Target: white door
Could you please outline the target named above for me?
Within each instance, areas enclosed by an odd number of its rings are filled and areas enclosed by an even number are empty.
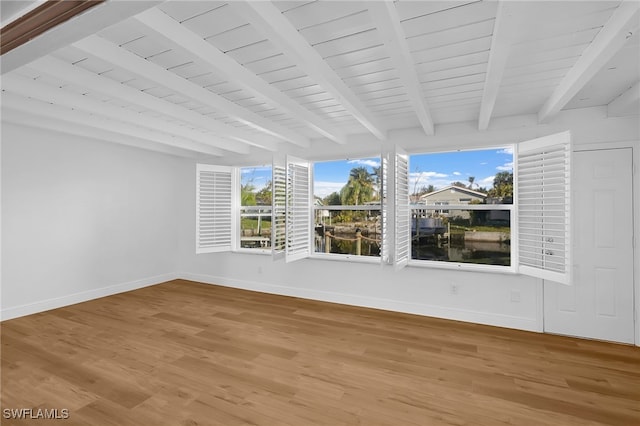
[[[574,168],[572,178],[573,198],[573,255],[574,267],[573,285],[569,286],[546,281],[544,285],[544,332],[634,344],[634,297],[633,266],[632,149],[626,148],[575,152],[572,163]]]

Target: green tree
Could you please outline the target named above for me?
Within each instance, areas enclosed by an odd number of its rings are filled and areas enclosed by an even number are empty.
[[[496,174],[494,178],[493,184],[493,188],[488,191],[488,196],[495,198],[513,198],[513,172],[504,171]]]
[[[255,194],[255,200],[257,205],[272,205],[272,182],[268,181],[266,185]]]
[[[454,186],[463,188],[467,188],[467,186],[466,184],[459,181],[455,181],[457,182],[452,182],[451,185]]]
[[[253,184],[253,179],[241,185],[241,206],[256,206],[256,198],[255,187]]]
[[[323,205],[339,205],[341,204],[341,200],[340,195],[338,192],[334,192],[326,196],[322,201]]]
[[[475,177],[473,176],[469,176],[468,179],[469,183],[468,187],[469,189],[473,189],[473,186],[475,181]]]
[[[356,167],[351,170],[348,181],[345,186],[341,190],[340,194],[342,205],[360,205],[364,204],[372,199],[374,190],[374,181],[371,175],[368,171],[366,167]]]

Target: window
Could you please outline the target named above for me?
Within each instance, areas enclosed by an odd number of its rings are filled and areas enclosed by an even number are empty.
[[[273,166],[237,169],[197,164],[196,252],[203,253],[236,249],[268,252],[291,261],[315,255],[343,258],[379,259],[400,269],[408,264],[507,270],[567,284],[571,283],[571,260],[570,133],[564,132],[498,149],[415,155],[408,156],[397,146],[380,157],[314,163],[312,178],[310,162],[292,157],[274,159]]]
[[[409,156],[409,176],[411,191],[411,260],[422,262],[445,262],[459,264],[489,265],[510,267],[512,263],[511,237],[511,226],[513,210],[513,148],[505,148],[416,155]]]
[[[239,168],[239,211],[238,248],[259,251],[271,252],[272,240],[272,166],[247,167]]]
[[[432,265],[496,269],[500,268],[566,284],[571,284],[571,195],[570,188],[571,144],[569,131],[513,145],[504,149],[413,155],[405,177],[396,174],[396,187],[406,179],[412,189],[408,194],[396,194],[396,222],[407,220],[412,224],[396,231],[395,256],[406,257],[406,240],[411,244],[411,263],[418,265]],[[494,174],[484,177],[479,165],[493,168]],[[403,163],[403,155],[396,153],[396,162]],[[404,263],[396,260],[396,265]]]
[[[382,220],[381,211],[382,187],[382,170],[380,157],[365,158],[313,163],[313,188],[314,254],[337,255],[379,258],[381,254]]]

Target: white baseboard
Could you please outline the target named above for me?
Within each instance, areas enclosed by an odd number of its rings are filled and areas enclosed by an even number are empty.
[[[0,311],[0,320],[7,320],[37,313],[99,298],[129,291],[177,279],[178,274],[174,273],[164,274],[127,282],[76,293],[59,297],[17,306],[5,308]]]
[[[239,280],[208,275],[188,273],[178,273],[179,278],[204,283],[267,293],[329,302],[348,305],[372,308],[467,322],[515,329],[527,331],[542,332],[536,319],[453,308],[424,304],[376,298],[365,296],[322,291],[310,289],[289,287],[253,281]]]

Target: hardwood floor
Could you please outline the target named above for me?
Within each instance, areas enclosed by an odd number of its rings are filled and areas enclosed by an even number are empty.
[[[2,424],[111,425],[453,425],[640,425],[640,348],[526,332],[271,295],[184,281],[172,282],[4,322],[1,329],[2,349]],[[68,409],[67,420],[8,420],[6,409],[37,409]]]

